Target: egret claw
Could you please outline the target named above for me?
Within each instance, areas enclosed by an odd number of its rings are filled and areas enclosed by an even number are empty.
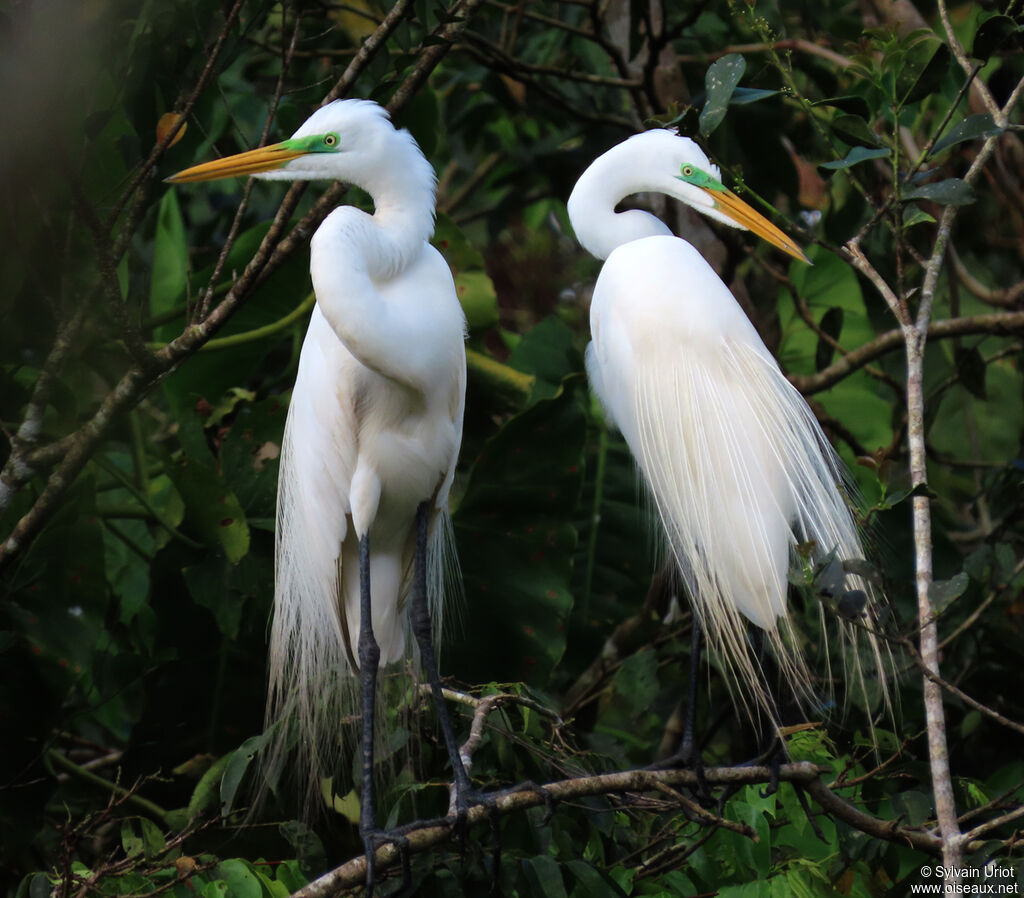
[[[377,848],[384,844],[390,843],[395,845],[398,850],[401,859],[402,877],[402,884],[395,897],[411,895],[412,886],[411,863],[411,850],[408,838],[399,833],[375,829],[362,834],[362,838],[366,863],[366,885],[365,898],[372,898],[376,885],[376,854]]]

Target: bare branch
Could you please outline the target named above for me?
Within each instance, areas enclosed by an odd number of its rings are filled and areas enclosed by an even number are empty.
[[[897,329],[885,332],[867,343],[847,352],[837,361],[813,375],[787,374],[791,383],[805,395],[813,394],[829,388],[856,370],[900,347],[903,341],[903,332]],[[1013,312],[948,319],[928,324],[927,335],[929,340],[945,339],[965,336],[986,334],[1002,336],[1010,336],[1024,333],[1024,312]]]
[[[493,809],[479,806],[470,809],[468,817],[469,826],[487,822],[492,814],[500,816],[542,805],[549,801],[559,802],[591,796],[619,793],[641,793],[667,787],[697,787],[698,778],[694,772],[686,770],[651,770],[643,769],[569,779],[546,784],[542,790],[529,788],[498,793]],[[819,778],[820,769],[808,762],[781,765],[777,774],[780,781],[794,783],[805,789],[829,814],[871,835],[931,852],[939,851],[940,841],[928,833],[903,828],[865,813],[828,789]],[[315,880],[294,894],[292,898],[328,898],[342,889],[362,883],[365,879],[365,856],[358,856]],[[407,838],[410,852],[418,853],[448,842],[456,821],[454,817],[420,822],[397,830]],[[769,782],[773,772],[765,766],[712,768],[704,771],[705,780],[712,785],[739,785]],[[378,872],[396,865],[400,859],[399,850],[391,843],[377,849],[375,863]],[[713,825],[720,825],[719,818],[715,817]]]

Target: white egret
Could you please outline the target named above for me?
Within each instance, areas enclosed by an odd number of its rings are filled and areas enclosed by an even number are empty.
[[[726,225],[750,230],[798,260],[809,261],[802,251],[782,232],[721,184],[719,171],[693,141],[664,128],[634,135],[596,159],[579,179],[568,202],[569,216],[581,246],[604,261],[593,295],[587,375],[611,423],[621,431],[644,478],[668,547],[695,607],[695,618],[738,682],[742,701],[773,716],[773,706],[745,637],[747,620],[764,630],[784,673],[800,694],[809,695],[809,679],[787,615],[787,579],[791,552],[797,544],[814,542],[818,559],[835,552],[839,561],[864,557],[857,527],[843,497],[844,468],[800,393],[789,383],[731,293],[695,248],[677,236],[656,216],[640,210],[614,211],[618,202],[632,193],[661,192]],[[882,667],[879,645],[869,628],[871,608],[855,609],[864,621],[840,621],[847,637],[866,632],[878,668]],[[863,673],[854,658],[852,674],[864,689]],[[851,586],[872,594],[860,578],[851,577]]]
[[[411,629],[433,688],[464,814],[469,781],[459,757],[442,697],[431,640],[431,614],[439,616],[442,561],[449,528],[447,505],[461,439],[466,379],[464,343],[465,321],[448,265],[428,242],[434,227],[435,172],[408,131],[395,129],[383,108],[370,101],[338,100],[318,109],[287,141],[190,168],[167,179],[175,183],[247,175],[276,180],[338,179],[364,188],[374,200],[373,215],[348,205],[332,210],[311,239],[311,267],[316,303],[303,346],[282,445],[277,511],[275,601],[270,650],[268,726],[279,724],[269,763],[278,773],[294,744],[309,773],[309,796],[319,795],[321,777],[333,773],[339,756],[341,719],[354,692],[355,670],[361,674],[362,728],[362,833],[367,853],[367,879],[372,889],[374,842],[378,837],[373,800],[373,751],[375,688],[378,665],[400,661],[409,653],[407,601],[411,598]]]

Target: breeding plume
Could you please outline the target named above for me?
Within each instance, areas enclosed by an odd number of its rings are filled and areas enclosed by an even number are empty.
[[[760,669],[746,642],[746,620],[763,629],[784,671],[806,691],[809,680],[787,616],[787,575],[794,546],[814,541],[818,559],[834,551],[839,560],[863,558],[857,528],[841,492],[844,469],[799,392],[789,383],[731,293],[695,248],[675,235],[656,217],[642,210],[614,211],[619,200],[639,192],[662,192],[725,224],[750,230],[798,260],[808,259],[787,236],[722,185],[719,172],[694,142],[669,130],[654,130],[631,137],[599,157],[581,176],[568,202],[569,216],[581,245],[604,262],[593,296],[587,366],[589,378],[610,422],[623,433],[649,492],[666,542],[694,604],[697,618],[739,682],[742,697],[772,714]],[[857,577],[848,586],[871,592]],[[856,623],[845,623],[846,636],[856,634]],[[851,672],[863,688],[859,664]],[[868,636],[878,665],[879,646]]]
[[[269,764],[280,769],[294,744],[309,774],[309,793],[319,795],[321,777],[332,773],[339,756],[339,731],[355,671],[360,671],[363,720],[363,799],[361,828],[368,852],[368,881],[372,884],[373,839],[377,836],[373,803],[373,722],[377,665],[400,661],[410,652],[410,628],[439,700],[440,690],[432,648],[429,604],[439,613],[441,558],[447,536],[447,504],[461,439],[465,388],[464,318],[447,263],[428,242],[434,227],[435,173],[408,132],[394,129],[383,109],[370,101],[342,100],[321,107],[287,141],[188,169],[168,180],[195,181],[249,174],[277,180],[341,180],[365,189],[375,202],[373,215],[347,205],[330,213],[311,240],[311,271],[316,303],[303,346],[285,430],[278,493],[275,603],[271,642],[267,724],[277,729]],[[438,705],[458,786],[468,785],[442,701]]]

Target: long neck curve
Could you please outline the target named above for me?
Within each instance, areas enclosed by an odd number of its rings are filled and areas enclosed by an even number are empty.
[[[369,193],[374,203],[374,215],[362,218],[367,227],[350,236],[362,244],[369,274],[373,277],[391,277],[403,270],[416,259],[433,233],[436,177],[433,168],[408,132],[389,128],[381,141],[379,157],[374,165],[351,182]]]
[[[651,191],[666,192],[663,186],[647,182],[643,174],[647,167],[642,159],[632,159],[630,143],[626,142],[611,150],[594,161],[580,177],[567,203],[569,218],[580,244],[589,252],[601,260],[605,259],[620,245],[649,236],[670,235],[672,230],[653,214],[639,210],[614,211],[618,202],[632,194]]]

